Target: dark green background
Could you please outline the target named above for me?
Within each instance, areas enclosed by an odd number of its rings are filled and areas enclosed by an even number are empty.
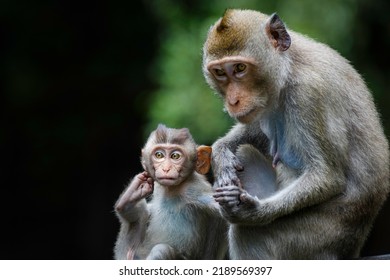
[[[207,145],[225,132],[231,123],[226,116],[215,117],[223,123],[203,122],[197,126],[199,105],[177,103],[177,99],[166,98],[165,92],[176,93],[203,101],[195,94],[204,94],[212,99],[218,100],[205,85],[200,69],[201,49],[208,23],[216,20],[229,5],[221,1],[141,1],[17,1],[7,0],[0,3],[1,105],[0,157],[1,207],[1,236],[0,259],[111,259],[113,246],[119,225],[112,210],[112,205],[129,179],[141,170],[139,156],[145,137],[157,122],[163,121],[169,125],[190,127],[196,139]],[[267,13],[277,11],[292,29],[305,33],[331,45],[347,57],[363,76],[372,90],[387,132],[390,128],[389,95],[389,55],[390,43],[389,4],[387,0],[367,0],[331,1],[314,5],[307,1],[242,1],[241,7],[257,8]],[[390,253],[390,225],[388,221],[390,207],[388,202],[378,218],[362,255]],[[218,109],[210,108],[203,115],[208,116],[222,110],[222,105],[217,103]],[[193,39],[192,49],[178,45]],[[184,83],[180,64],[188,80]],[[184,108],[186,116],[181,115],[180,108]],[[191,56],[195,61],[185,60]]]

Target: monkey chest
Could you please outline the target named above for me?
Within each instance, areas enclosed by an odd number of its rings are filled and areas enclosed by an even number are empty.
[[[280,163],[292,169],[296,170],[300,170],[303,166],[302,160],[297,151],[296,139],[299,137],[294,131],[290,130],[288,124],[283,117],[276,115],[265,121],[261,122],[260,127],[263,132],[267,137],[269,141],[269,154],[271,155],[273,167],[275,167]]]
[[[199,235],[198,233],[199,229],[204,228],[205,220],[201,213],[196,213],[196,209],[190,206],[179,203],[175,203],[171,201],[166,201],[159,206],[161,207],[152,212],[154,213],[151,217],[148,233],[153,243],[167,243],[178,248],[185,244],[194,244],[195,239],[197,239]]]

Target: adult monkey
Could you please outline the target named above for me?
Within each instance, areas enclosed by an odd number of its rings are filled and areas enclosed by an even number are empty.
[[[203,54],[203,71],[208,84],[223,97],[225,110],[239,122],[225,136],[214,143],[212,162],[215,177],[216,201],[220,203],[224,217],[230,222],[229,237],[230,257],[234,259],[345,259],[357,257],[375,218],[389,191],[389,157],[388,146],[371,96],[362,79],[349,63],[331,48],[287,29],[281,19],[275,14],[268,16],[255,11],[243,10],[227,10],[224,15],[209,31]]]

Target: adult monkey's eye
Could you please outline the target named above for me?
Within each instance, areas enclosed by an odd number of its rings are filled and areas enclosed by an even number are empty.
[[[171,155],[171,159],[177,160],[181,158],[181,154],[178,152],[173,152]]]
[[[161,159],[165,157],[164,156],[163,152],[159,151],[156,151],[155,154],[154,154],[157,159]]]
[[[220,76],[226,75],[225,74],[224,70],[216,68],[215,70],[214,68],[214,71],[215,75]]]
[[[235,73],[243,72],[246,68],[246,65],[242,63],[239,63],[235,65],[234,70]]]

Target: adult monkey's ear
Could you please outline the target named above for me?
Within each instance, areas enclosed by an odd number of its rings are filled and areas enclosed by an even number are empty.
[[[291,38],[287,31],[286,27],[282,20],[281,21],[280,17],[275,13],[270,16],[270,17],[266,24],[266,32],[269,38],[275,49],[279,50],[280,51],[285,51],[290,47],[291,43]]]
[[[195,170],[200,174],[206,174],[209,172],[211,165],[211,158],[212,148],[209,146],[202,145],[197,148],[197,158]]]

